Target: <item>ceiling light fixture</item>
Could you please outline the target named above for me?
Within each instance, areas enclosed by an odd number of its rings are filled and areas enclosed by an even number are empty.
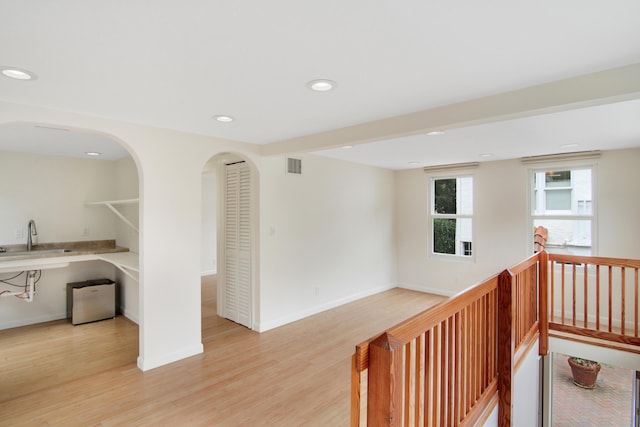
[[[561,148],[572,148],[577,147],[580,145],[576,143],[567,143],[569,144],[565,144],[561,145]]]
[[[336,82],[326,79],[317,79],[311,81],[307,83],[307,87],[312,90],[318,92],[325,92],[330,91],[336,87]]]
[[[347,149],[351,149],[354,147],[350,145],[344,145],[346,146],[342,146],[341,148],[347,150]]]
[[[103,153],[97,152],[86,152],[84,153],[88,156],[99,156]]]
[[[38,78],[34,73],[27,70],[17,68],[13,67],[4,66],[0,66],[0,72],[6,77],[18,80],[28,81],[29,80],[34,80]]]
[[[428,132],[427,135],[432,136],[436,135],[440,135],[444,133],[444,131],[430,131],[432,132]]]
[[[491,157],[495,154],[492,153],[483,153],[478,156],[485,158],[490,157]]]
[[[216,121],[224,123],[229,123],[234,121],[235,120],[232,116],[224,115],[216,115],[212,117],[216,120]]]

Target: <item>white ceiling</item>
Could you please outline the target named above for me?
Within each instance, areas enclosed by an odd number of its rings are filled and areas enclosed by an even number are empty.
[[[0,78],[0,100],[52,108],[265,145],[473,99],[640,62],[640,3],[636,0],[595,0],[456,2],[421,0],[390,2],[364,0],[309,2],[297,0],[248,1],[178,0],[98,1],[0,1],[0,64],[31,70],[39,79],[28,82]],[[491,160],[555,152],[640,146],[640,124],[637,100],[620,103],[456,129],[434,137],[414,136],[358,145],[351,150],[314,150],[321,154],[394,169],[436,164],[469,161],[469,157],[492,152]],[[339,86],[330,93],[315,93],[306,88],[307,81],[319,78],[335,79]],[[0,126],[0,149],[17,140],[16,129]],[[53,131],[28,130],[25,139],[36,140],[35,133],[47,134],[41,143],[51,145]],[[225,125],[210,118],[218,113],[234,116],[237,121]],[[568,143],[579,143],[579,147],[561,148]]]

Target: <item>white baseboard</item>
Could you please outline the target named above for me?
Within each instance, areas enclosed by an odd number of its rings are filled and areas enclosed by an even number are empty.
[[[269,321],[255,324],[253,329],[259,332],[264,332],[302,319],[322,312],[363,298],[382,292],[395,288],[397,286],[391,285],[376,288],[365,291],[342,298],[319,305],[293,314]]]
[[[454,291],[449,290],[432,288],[418,285],[404,284],[398,284],[398,287],[401,288],[421,292],[433,294],[442,296],[451,297],[459,293]]]
[[[144,358],[140,355],[137,359],[137,365],[141,371],[147,371],[162,366],[199,354],[203,353],[203,344],[199,342],[199,344],[166,354],[151,358]]]
[[[128,319],[139,325],[139,320],[138,316],[125,308],[125,309],[122,310],[123,315]]]
[[[63,319],[66,319],[66,312],[63,313],[49,314],[22,319],[17,321],[0,324],[0,330],[13,328],[35,324],[40,323]]]

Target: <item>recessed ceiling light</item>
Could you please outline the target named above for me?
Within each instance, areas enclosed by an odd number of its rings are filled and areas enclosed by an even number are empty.
[[[19,80],[34,80],[38,78],[34,73],[27,70],[16,68],[14,67],[0,66],[0,72],[6,77]]]
[[[430,131],[432,132],[428,132],[427,135],[433,136],[434,135],[440,135],[444,133],[444,131]]]
[[[326,92],[331,90],[336,87],[336,82],[326,79],[317,79],[311,81],[307,83],[307,87],[313,91],[322,92]]]
[[[354,147],[350,145],[344,145],[346,146],[342,146],[341,148],[347,150],[347,149],[351,149]]]
[[[88,156],[99,156],[102,154],[99,152],[86,152],[84,153]]]
[[[478,156],[485,158],[488,157],[491,157],[495,154],[491,153],[483,153]]]
[[[229,123],[234,121],[234,118],[230,116],[226,115],[216,115],[212,117],[216,120],[216,121],[224,123]]]
[[[577,147],[580,145],[576,143],[568,143],[570,144],[565,144],[561,145],[561,148],[572,148]]]

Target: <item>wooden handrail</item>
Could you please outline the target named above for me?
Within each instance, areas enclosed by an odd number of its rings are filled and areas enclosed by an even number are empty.
[[[603,345],[615,348],[622,346],[640,346],[639,323],[639,285],[638,276],[640,268],[640,260],[553,254],[548,254],[548,291],[550,300],[548,313],[544,317],[548,319],[551,334],[562,333],[564,338],[570,333],[575,340],[593,339],[605,341]]]
[[[616,343],[633,346],[640,353],[639,260],[550,254],[542,251],[501,273],[389,329],[383,334],[357,345],[352,364],[352,426],[369,425],[476,425],[498,404],[498,425],[507,426],[512,423],[513,386],[514,374],[526,356],[537,342],[540,356],[548,354],[548,336],[553,333],[571,333],[579,340],[590,338],[605,340],[613,347]]]
[[[352,426],[361,425],[361,396],[365,394],[367,401],[367,425],[419,425],[421,420],[424,425],[458,425],[479,420],[485,408],[495,403],[497,386],[497,296],[498,276],[494,277],[389,329],[385,333],[358,345],[353,360],[352,387]],[[367,372],[368,389],[363,391],[362,372]]]

